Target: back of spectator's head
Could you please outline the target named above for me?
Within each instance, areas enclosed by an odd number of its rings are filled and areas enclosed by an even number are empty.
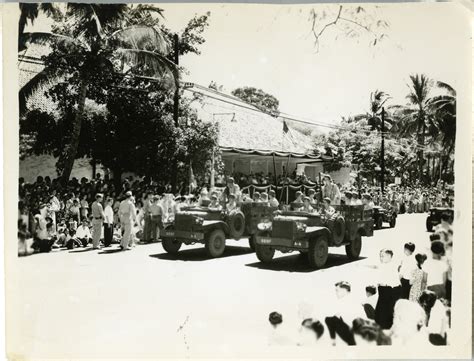
[[[424,290],[420,296],[418,300],[419,304],[426,310],[431,310],[431,309],[434,305],[437,299],[437,294],[429,290]]]
[[[446,222],[451,223],[451,219],[450,215],[446,213],[442,213],[440,218],[442,222],[443,221]]]
[[[282,315],[279,313],[275,311],[276,312],[271,312],[269,315],[269,322],[274,326],[276,326],[282,323],[283,321]]]
[[[317,339],[320,339],[324,332],[324,328],[323,324],[319,321],[317,320],[313,320],[312,318],[308,318],[304,320],[303,321],[301,325],[306,328],[314,332],[316,336]]]
[[[390,255],[388,256],[393,257],[393,251],[390,249],[384,248],[386,249],[382,249],[380,252],[381,257],[383,255]]]
[[[430,234],[430,241],[433,242],[441,239],[441,237],[439,233],[432,233],[434,234]]]
[[[367,294],[374,295],[377,293],[376,288],[377,287],[370,285],[372,286],[367,286],[365,289]]]
[[[426,260],[427,258],[426,254],[423,254],[419,253],[415,255],[415,259],[419,268],[421,268],[421,267]]]
[[[444,255],[445,251],[445,248],[443,243],[439,241],[433,241],[431,245],[431,252],[435,255],[441,256]]]
[[[409,242],[404,245],[404,249],[410,251],[412,254],[415,250],[415,245],[411,242]]]

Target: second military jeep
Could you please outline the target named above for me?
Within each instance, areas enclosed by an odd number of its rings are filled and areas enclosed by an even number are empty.
[[[450,223],[452,223],[454,218],[454,211],[452,208],[442,207],[435,207],[430,209],[430,213],[426,220],[426,227],[428,232],[432,232],[434,227],[439,224],[441,223],[441,218],[443,214],[448,216]]]
[[[306,254],[311,267],[321,268],[325,265],[328,258],[328,247],[334,247],[345,246],[347,256],[351,259],[357,259],[360,254],[362,245],[361,236],[373,236],[373,219],[371,210],[365,211],[363,206],[339,206],[336,213],[329,217],[315,213],[292,211],[276,212],[272,222],[263,222],[258,226],[259,230],[256,237],[256,252],[258,259],[262,262],[270,262],[273,258],[276,250],[286,253],[296,251]]]
[[[181,247],[183,243],[187,245],[198,243],[204,244],[207,253],[211,258],[220,257],[224,252],[227,238],[238,240],[244,237],[249,237],[250,248],[254,249],[255,237],[257,230],[257,225],[263,220],[271,220],[273,211],[277,209],[261,203],[243,203],[240,210],[236,210],[228,212],[219,210],[213,210],[206,207],[200,207],[188,208],[177,213],[173,223],[163,230],[162,237],[162,245],[166,252],[171,253],[177,253]]]
[[[386,209],[382,207],[378,206],[374,206],[373,209],[374,229],[378,230],[382,228],[384,222],[389,224],[390,228],[394,228],[396,224],[397,214],[396,212],[390,209]]]

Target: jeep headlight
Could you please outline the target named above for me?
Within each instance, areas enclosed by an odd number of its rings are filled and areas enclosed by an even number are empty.
[[[200,225],[202,225],[204,220],[202,217],[196,217],[195,220],[195,224]]]
[[[296,227],[298,231],[305,231],[307,226],[305,223],[299,222],[294,222],[296,223]]]
[[[261,231],[266,231],[271,229],[272,223],[270,222],[262,222],[257,225],[257,229]]]

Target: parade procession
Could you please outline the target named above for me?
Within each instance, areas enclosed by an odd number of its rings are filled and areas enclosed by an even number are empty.
[[[84,357],[173,357],[274,355],[285,348],[317,358],[319,347],[398,346],[406,350],[453,345],[452,309],[457,294],[452,292],[453,242],[457,214],[455,210],[456,75],[443,69],[445,56],[436,49],[414,49],[412,42],[424,43],[440,31],[434,23],[415,35],[406,33],[405,24],[417,29],[423,16],[444,19],[445,6],[435,6],[414,18],[404,6],[376,8],[368,4],[302,6],[298,13],[292,6],[275,6],[264,25],[251,16],[252,7],[236,6],[241,13],[212,4],[143,4],[19,3],[18,54],[19,113],[18,234],[17,259],[23,269],[19,296],[28,306],[13,318],[23,329],[32,318],[36,326],[24,331],[30,341],[14,347],[37,350],[40,356],[80,355]],[[320,71],[322,67],[344,69],[344,75],[331,79]],[[434,63],[424,68],[405,59],[429,57]],[[248,32],[235,30],[244,17],[249,20]],[[389,77],[379,63],[388,61],[395,70]],[[274,36],[289,47],[284,52],[273,41]]]

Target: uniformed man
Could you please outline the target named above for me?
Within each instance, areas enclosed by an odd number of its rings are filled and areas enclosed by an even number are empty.
[[[279,205],[279,203],[277,199],[276,198],[276,194],[274,190],[270,190],[268,194],[269,194],[269,205],[272,207],[278,207]]]
[[[353,205],[352,194],[352,192],[351,191],[347,191],[344,193],[345,195],[344,201],[345,205]]]
[[[131,237],[132,227],[136,220],[136,211],[135,206],[132,199],[132,192],[128,190],[125,194],[126,198],[120,203],[119,211],[119,215],[122,229],[123,230],[123,234],[120,246],[121,246],[122,250],[126,250],[130,249],[129,245]]]
[[[308,192],[308,196],[310,199],[310,203],[313,204],[317,204],[318,202],[318,200],[316,198],[316,191],[313,189],[309,189]]]
[[[268,198],[268,194],[264,192],[262,194],[261,192],[260,198],[260,202],[265,204],[266,205],[270,204],[269,203]]]
[[[364,206],[364,210],[368,210],[373,209],[374,205],[373,200],[372,202],[372,198],[369,193],[365,193],[363,196],[363,198],[362,202]]]
[[[315,210],[314,209],[311,204],[311,199],[307,196],[306,195],[303,199],[303,207],[300,208],[299,211],[310,213],[314,213]]]
[[[296,198],[294,202],[295,203],[303,203],[303,193],[301,191],[297,191],[295,195],[296,197]]]
[[[362,205],[362,200],[358,198],[360,197],[359,196],[358,192],[354,191],[352,193],[352,204],[355,205]]]
[[[331,202],[331,204],[338,205],[340,204],[341,196],[340,191],[338,187],[335,183],[333,183],[331,176],[330,176],[326,174],[323,178],[323,182],[322,193],[323,198],[329,198]]]
[[[256,191],[253,194],[252,200],[254,201],[252,202],[260,202],[260,193]]]
[[[199,206],[203,206],[203,205],[208,203],[208,201],[210,201],[208,194],[207,188],[205,187],[201,190],[198,204]]]
[[[233,177],[229,177],[227,180],[227,184],[225,189],[224,192],[225,197],[228,198],[230,194],[233,194],[235,197],[236,202],[239,198],[240,200],[240,187],[235,182]],[[229,199],[225,199],[226,202]]]
[[[152,201],[153,194],[151,193],[147,193],[145,201],[143,203],[143,218],[144,222],[143,231],[143,241],[146,242],[150,242],[151,238],[151,215],[150,208]]]
[[[228,197],[228,202],[226,205],[226,210],[230,212],[237,210],[238,208],[236,201],[236,198],[234,194],[230,194]]]
[[[209,209],[214,210],[222,210],[222,207],[220,203],[219,202],[217,195],[213,194],[212,194],[211,198],[211,202],[208,207]]]
[[[323,199],[322,209],[323,213],[326,217],[330,217],[335,213],[335,209],[331,206],[331,199],[328,197],[327,197]]]
[[[105,218],[105,214],[101,203],[103,200],[103,194],[99,193],[95,196],[95,200],[92,204],[91,208],[92,216],[92,237],[93,249],[99,249],[99,244],[101,236],[103,224]]]

